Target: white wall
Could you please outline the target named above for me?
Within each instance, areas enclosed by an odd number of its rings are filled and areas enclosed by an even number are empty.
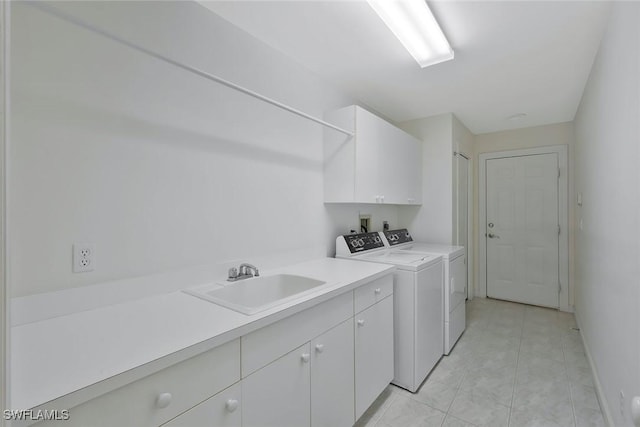
[[[576,209],[576,219],[583,222],[583,228],[576,231],[576,313],[586,346],[592,359],[603,394],[605,408],[611,417],[610,421],[616,426],[632,426],[629,402],[634,395],[640,395],[640,253],[639,246],[640,226],[640,132],[638,119],[640,115],[640,4],[633,2],[615,2],[609,24],[593,67],[575,121],[576,144],[575,149],[576,178],[575,191],[583,194],[583,206]],[[624,416],[620,411],[620,390],[625,393]]]
[[[531,127],[476,135],[474,141],[475,154],[499,151],[531,148],[554,145],[572,145],[573,137],[573,126],[572,122],[561,123]]]
[[[453,233],[453,206],[452,202],[453,188],[453,148],[452,144],[453,132],[453,117],[451,113],[400,123],[401,128],[423,141],[423,148],[422,152],[423,160],[422,205],[415,207],[402,207],[398,213],[399,221],[403,227],[408,228],[416,241],[451,244]]]
[[[12,129],[10,137],[9,220],[11,245],[10,276],[12,296],[22,296],[199,265],[258,259],[263,256],[281,253],[298,259],[332,253],[336,231],[348,228],[360,209],[355,206],[339,208],[339,214],[324,209],[322,190],[322,127],[139,53],[17,1],[12,9]],[[231,80],[321,118],[325,110],[352,104],[352,100],[304,68],[194,2],[45,2],[48,6],[64,10],[165,55]],[[92,242],[96,249],[96,269],[90,273],[71,273],[71,245],[75,242]],[[382,215],[396,221],[392,207]]]

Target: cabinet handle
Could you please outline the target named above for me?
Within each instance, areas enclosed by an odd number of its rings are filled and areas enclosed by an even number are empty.
[[[225,405],[227,411],[229,412],[233,412],[237,409],[239,404],[238,400],[234,399],[228,399]]]
[[[317,353],[322,353],[324,350],[324,345],[322,344],[317,344],[315,347]]]
[[[365,324],[365,320],[361,319],[357,320],[357,325],[360,326],[364,326]]]
[[[381,292],[381,288],[376,288],[374,291],[375,294],[380,294]]]
[[[308,353],[303,353],[301,356],[301,358],[302,362],[307,363],[309,362],[310,358],[310,354]]]
[[[170,393],[161,393],[157,398],[156,402],[156,406],[159,408],[164,408],[168,407],[171,402],[172,398],[172,394]]]

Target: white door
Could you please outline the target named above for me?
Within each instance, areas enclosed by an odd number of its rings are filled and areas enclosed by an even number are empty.
[[[242,425],[246,427],[301,427],[310,426],[310,361],[310,344],[307,343],[300,347],[244,378],[241,383],[242,393]]]
[[[454,213],[456,216],[456,231],[454,244],[465,247],[465,258],[469,259],[468,231],[469,209],[468,196],[469,160],[461,155],[457,155],[456,160],[456,204]],[[467,286],[468,278],[467,269],[465,269],[464,278],[464,284],[460,283],[464,288],[465,294],[467,291]],[[465,260],[465,265],[468,263]]]
[[[487,296],[495,298],[557,308],[559,304],[559,247],[558,192],[558,158],[556,153],[492,159],[486,160],[486,210]]]
[[[318,337],[311,342],[311,427],[329,427],[350,426],[354,424],[354,336],[353,321],[350,319]]]
[[[382,392],[393,379],[394,371],[393,296],[390,296],[355,315],[355,417],[357,420]]]

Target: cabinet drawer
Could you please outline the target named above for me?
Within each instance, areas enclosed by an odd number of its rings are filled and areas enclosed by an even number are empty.
[[[279,321],[242,337],[242,349],[241,362],[243,378],[260,368],[289,352],[353,316],[353,294],[349,292]]]
[[[173,418],[240,380],[240,368],[239,364],[240,350],[239,338],[211,350],[177,364],[75,407],[69,410],[70,420],[53,423],[46,422],[38,425],[58,425],[66,427],[79,426],[85,427],[96,426],[123,426],[127,425],[144,426],[157,426]]]
[[[241,427],[241,387],[240,382],[222,391],[167,423],[161,427],[187,427],[204,426],[227,427]]]
[[[381,278],[380,278],[358,288],[354,292],[354,312],[358,313],[363,310],[382,300],[393,293],[393,275],[390,274]]]

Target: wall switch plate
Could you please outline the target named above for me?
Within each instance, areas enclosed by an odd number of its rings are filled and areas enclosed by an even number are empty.
[[[87,272],[93,271],[95,267],[95,248],[93,244],[77,243],[72,245],[73,255],[73,265],[72,270],[74,273]]]

